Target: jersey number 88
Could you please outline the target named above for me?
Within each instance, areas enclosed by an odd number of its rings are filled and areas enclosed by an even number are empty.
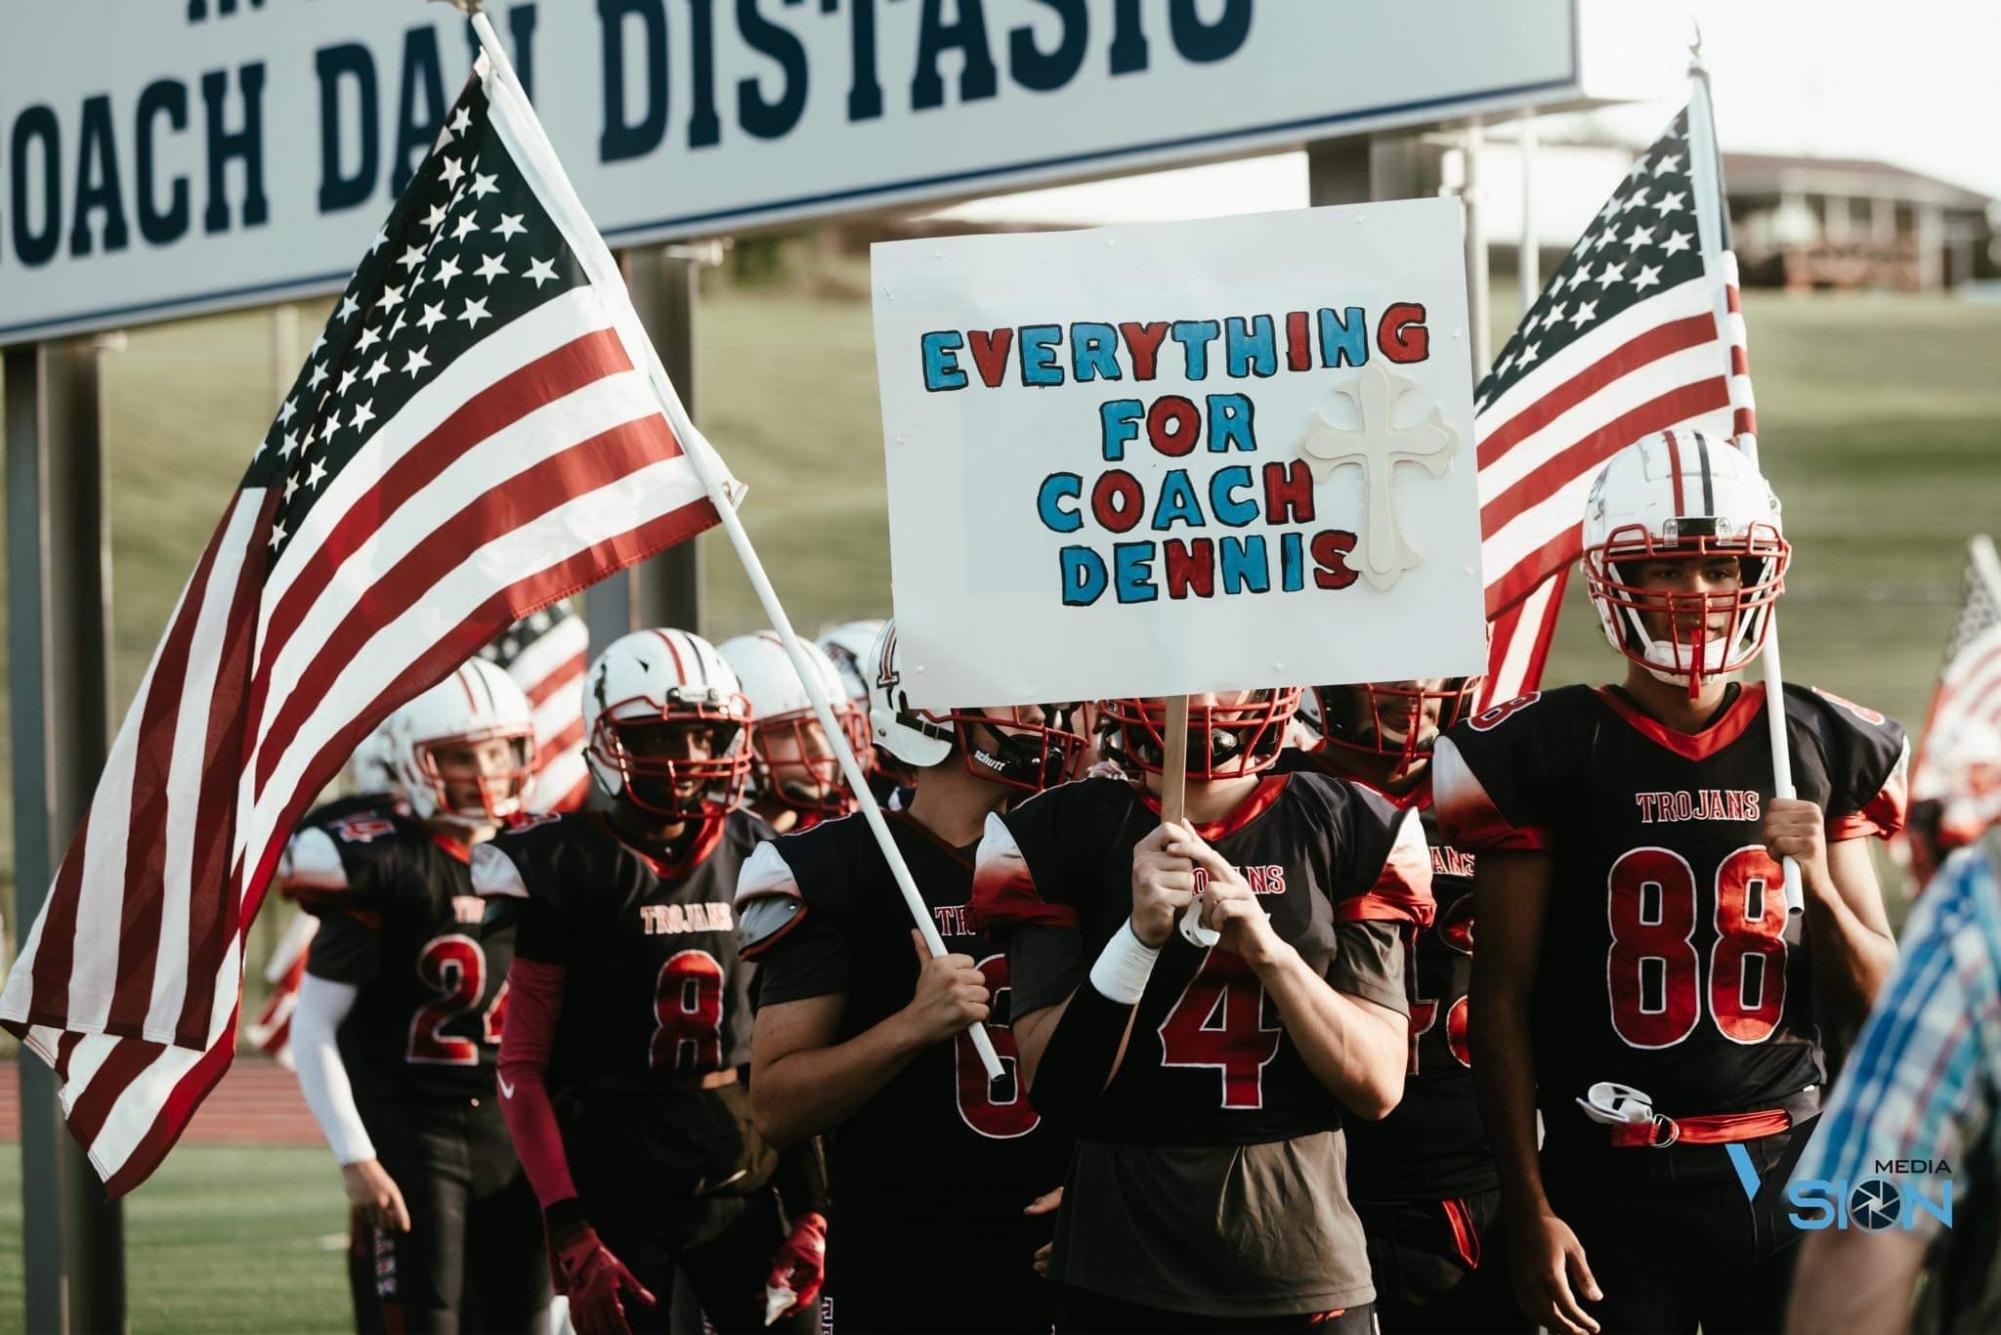
[[[1606,965],[1613,1027],[1623,1041],[1634,1048],[1655,1049],[1678,1045],[1694,1031],[1702,1010],[1701,955],[1693,943],[1698,901],[1695,872],[1680,854],[1660,847],[1641,847],[1621,855],[1608,874],[1610,944]],[[1783,1014],[1786,986],[1785,908],[1778,890],[1783,874],[1762,845],[1748,845],[1722,858],[1715,875],[1713,920],[1717,939],[1709,952],[1708,1007],[1718,1031],[1732,1042],[1755,1045],[1771,1035]]]

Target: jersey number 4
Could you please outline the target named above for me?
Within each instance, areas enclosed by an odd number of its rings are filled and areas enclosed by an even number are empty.
[[[1264,986],[1240,955],[1214,948],[1159,1027],[1163,1067],[1210,1067],[1219,1071],[1223,1109],[1256,1109],[1262,1107],[1262,1073],[1278,1051],[1282,1031],[1275,1019],[1267,1023]]]
[[[1682,855],[1663,848],[1645,847],[1628,851],[1615,862],[1608,877],[1610,942],[1607,965],[1613,1027],[1627,1045],[1656,1050],[1680,1043],[1694,1031],[1702,1012],[1702,959],[1693,941],[1698,901],[1695,873]],[[1749,845],[1723,858],[1715,875],[1714,916],[1715,940],[1708,963],[1708,1005],[1716,1027],[1727,1038],[1742,1045],[1760,1043],[1774,1031],[1785,1009],[1787,947],[1782,936],[1787,915],[1779,889],[1783,874],[1761,845]]]
[[[463,934],[448,934],[431,939],[420,951],[416,965],[419,981],[436,996],[419,1007],[411,1021],[405,1060],[422,1065],[470,1066],[479,1063],[481,1043],[496,1047],[500,1041],[506,1006],[507,984],[503,981],[481,1018],[480,1041],[442,1033],[445,1027],[476,1008],[486,986],[486,959],[478,942]]]

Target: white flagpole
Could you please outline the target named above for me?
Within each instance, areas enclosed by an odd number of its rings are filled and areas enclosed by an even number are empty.
[[[665,408],[667,419],[703,486],[771,624],[780,637],[864,817],[879,844],[908,909],[932,957],[946,954],[942,938],[884,818],[843,730],[835,720],[815,672],[718,475],[711,449],[690,419],[649,338],[639,340],[650,379]],[[474,8],[470,21],[497,76],[519,97],[535,131],[547,139],[487,15]],[[985,1026],[975,1023],[968,1032],[990,1079],[999,1079],[1005,1073]],[[548,154],[552,170],[562,170],[551,148]]]
[[[1727,207],[1721,176],[1720,149],[1716,142],[1706,69],[1701,62],[1699,35],[1692,49],[1689,125],[1690,177],[1694,191],[1698,228],[1706,266],[1721,265],[1724,255],[1721,220]],[[1766,712],[1774,776],[1774,797],[1790,800],[1797,797],[1791,763],[1776,605],[1766,607],[1767,633],[1761,659],[1766,697]],[[1790,917],[1803,914],[1804,902],[1800,868],[1795,859],[1786,856],[1782,862],[1785,903]],[[1729,310],[1726,286],[1719,283],[1714,309],[1719,331],[1727,345],[1744,341],[1733,337],[1733,326],[1742,316]],[[1731,408],[1750,407],[1748,376],[1729,375]],[[1734,435],[1734,442],[1756,468],[1759,464],[1756,434],[1748,431]]]

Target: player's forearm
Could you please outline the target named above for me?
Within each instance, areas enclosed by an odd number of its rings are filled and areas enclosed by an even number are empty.
[[[291,1040],[295,1072],[305,1101],[335,1157],[342,1167],[377,1157],[359,1113],[337,1043],[338,1028],[355,1003],[357,990],[353,985],[329,981],[307,973],[302,981],[291,1024]]]
[[[498,1061],[497,1084],[501,1099],[501,1112],[522,1167],[544,1210],[577,1197],[560,1131],[545,1079],[565,987],[565,972],[561,967],[516,956],[509,973],[509,1010]]]
[[[1267,964],[1254,966],[1292,1042],[1314,1076],[1348,1108],[1373,1121],[1387,1115],[1402,1098],[1409,1040],[1353,999],[1339,992],[1310,968],[1294,948],[1285,944]]]
[[[1530,1023],[1525,1000],[1482,986],[1480,959],[1476,954],[1471,990],[1469,1035],[1476,1093],[1488,1139],[1496,1160],[1506,1205],[1513,1212],[1541,1212],[1549,1209],[1540,1174],[1536,1131],[1534,1070]]]
[[[854,1115],[924,1050],[925,1045],[899,1012],[847,1041],[830,1047],[798,1050],[753,1070],[750,1099],[759,1133],[774,1146],[785,1148],[832,1129]]]
[[[1866,846],[1858,842],[1854,849],[1839,844],[1830,849],[1830,866],[1825,879],[1812,876],[1804,887],[1804,929],[1811,946],[1815,984],[1844,1018],[1857,1025],[1865,1018],[1896,963],[1897,947],[1893,936],[1865,921],[1844,895],[1837,878],[1847,877],[1867,880],[1858,890],[1880,901]]]
[[[1899,1231],[1826,1230],[1809,1234],[1801,1241],[1785,1329],[1798,1335],[1828,1331],[1865,1331],[1877,1335],[1905,1332],[1910,1328],[1913,1296],[1924,1255],[1924,1243]]]

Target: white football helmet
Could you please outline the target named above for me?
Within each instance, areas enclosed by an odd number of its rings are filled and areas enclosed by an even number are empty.
[[[392,793],[401,791],[388,726],[387,719],[358,744],[343,769],[343,783],[351,794]]]
[[[718,646],[719,653],[734,671],[752,708],[752,791],[803,812],[838,815],[851,811],[853,800],[843,781],[838,762],[821,730],[810,699],[779,636],[770,630],[736,637]],[[865,760],[870,748],[863,709],[850,698],[840,673],[824,651],[809,640],[800,644],[818,679],[819,690],[858,759]]]
[[[869,716],[876,744],[894,758],[921,770],[948,760],[957,744],[967,769],[979,778],[1033,792],[1057,783],[1067,777],[1084,746],[1084,738],[1070,728],[1075,704],[1054,704],[997,711],[962,709],[940,713],[911,707],[904,688],[894,619],[885,622],[868,661]]]
[[[719,818],[740,801],[753,758],[746,734],[754,714],[734,671],[709,641],[687,631],[663,628],[632,632],[611,643],[589,667],[584,686],[585,759],[595,782],[610,796],[658,817],[687,820]],[[706,746],[695,746],[671,734],[705,733]]]
[[[1779,501],[1751,461],[1732,445],[1686,430],[1659,432],[1618,452],[1598,475],[1587,502],[1583,526],[1583,565],[1588,591],[1611,646],[1662,681],[1687,685],[1694,696],[1705,679],[1743,669],[1759,654],[1770,624],[1770,609],[1781,594],[1791,551],[1781,532]],[[1714,556],[1735,557],[1741,574],[1735,590],[1676,592],[1640,584],[1637,567],[1646,561],[1697,560]]]
[[[837,670],[848,697],[864,710],[868,707],[867,665],[872,661],[872,654],[885,622],[879,619],[859,619],[835,625],[823,631],[817,644]]]
[[[533,712],[523,692],[502,669],[476,658],[393,713],[381,729],[400,792],[419,820],[441,819],[487,826],[520,812],[535,757]],[[449,748],[474,746],[497,738],[511,743],[505,765],[484,767],[476,774],[446,774],[437,754]],[[477,801],[453,800],[453,789],[471,789]]]

